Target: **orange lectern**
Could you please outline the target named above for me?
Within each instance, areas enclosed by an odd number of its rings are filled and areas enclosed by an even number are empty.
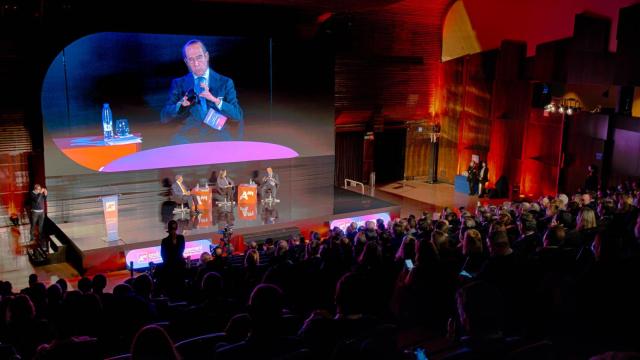
[[[257,204],[257,184],[240,184],[238,187],[238,204]]]
[[[257,217],[257,204],[255,203],[243,203],[238,205],[238,215],[239,219],[246,220],[255,220]]]
[[[197,197],[199,203],[198,208],[202,213],[199,217],[197,228],[206,228],[212,224],[212,187],[201,188],[192,188],[191,193]]]
[[[210,187],[202,188],[195,188],[191,189],[191,193],[197,197],[199,205],[199,210],[203,211],[210,211],[212,207],[212,188]]]

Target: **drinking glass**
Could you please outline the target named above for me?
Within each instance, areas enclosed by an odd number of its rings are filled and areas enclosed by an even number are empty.
[[[125,137],[129,135],[129,130],[130,132],[128,121],[128,119],[117,119],[116,122],[115,131],[115,135],[119,137]]]

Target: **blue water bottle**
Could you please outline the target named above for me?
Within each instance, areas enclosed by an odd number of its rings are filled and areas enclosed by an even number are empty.
[[[104,139],[105,141],[109,140],[113,138],[113,119],[112,112],[108,103],[104,103],[103,105],[102,114],[102,120],[104,135]]]

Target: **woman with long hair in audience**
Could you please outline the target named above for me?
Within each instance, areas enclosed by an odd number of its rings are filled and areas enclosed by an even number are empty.
[[[164,330],[158,326],[154,325],[143,327],[136,335],[131,346],[131,360],[179,360],[180,357],[175,349],[173,342]]]
[[[487,258],[483,250],[482,239],[480,232],[474,229],[468,229],[465,234],[462,243],[462,253],[465,258],[459,277],[464,282],[474,279],[475,277],[480,271]]]
[[[598,231],[598,227],[595,213],[590,207],[586,207],[586,206],[581,208],[578,214],[576,221],[577,242],[579,246],[591,246],[592,243]]]
[[[249,249],[245,255],[244,264],[244,271],[245,289],[247,289],[247,294],[259,283],[262,276],[260,269],[260,256],[259,252],[255,249]]]
[[[395,261],[403,266],[406,260],[410,260],[415,263],[416,251],[417,246],[416,241],[417,241],[415,237],[411,235],[406,235],[403,239],[402,243],[395,255]]]

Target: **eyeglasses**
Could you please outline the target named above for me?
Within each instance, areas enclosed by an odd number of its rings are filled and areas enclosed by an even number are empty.
[[[188,63],[193,64],[197,62],[199,62],[201,63],[205,61],[205,56],[201,54],[202,55],[195,56],[197,57],[187,58],[186,60]]]

